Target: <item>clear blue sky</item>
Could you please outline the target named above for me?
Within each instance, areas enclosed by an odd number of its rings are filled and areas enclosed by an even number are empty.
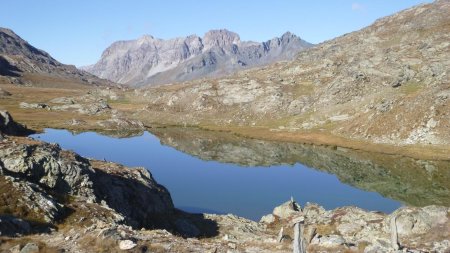
[[[364,27],[372,23],[376,19],[429,0],[403,0],[399,1],[385,0],[281,0],[277,1],[253,0],[216,0],[212,1],[188,0],[101,0],[80,1],[45,0],[0,0],[1,11],[0,18],[0,26],[9,28],[33,45],[50,53],[56,59],[64,63],[80,66],[95,63],[99,58],[103,50],[116,40],[134,39],[146,34],[165,39],[193,34],[201,36],[210,29],[224,28],[239,33],[242,40],[264,41],[289,31],[312,43],[318,43]]]

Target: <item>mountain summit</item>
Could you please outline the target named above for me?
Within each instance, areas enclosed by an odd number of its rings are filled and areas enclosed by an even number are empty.
[[[216,77],[231,73],[237,70],[250,67],[266,65],[281,60],[291,60],[300,51],[313,45],[288,32],[277,38],[261,43],[249,41],[241,41],[238,34],[225,29],[208,31],[202,38],[194,35],[166,40],[159,39],[146,35],[136,40],[115,42],[103,52],[100,60],[96,64],[82,68],[89,72],[103,78],[113,81],[133,86],[152,85],[191,80],[203,77]]]

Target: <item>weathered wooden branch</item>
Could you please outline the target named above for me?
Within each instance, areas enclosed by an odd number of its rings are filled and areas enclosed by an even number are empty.
[[[400,249],[399,248],[398,235],[397,231],[397,227],[396,223],[397,217],[395,214],[390,220],[390,226],[391,242],[391,246],[396,250]]]
[[[278,235],[277,240],[278,243],[281,243],[283,239],[284,233],[283,235],[284,229],[282,226],[281,228]]]
[[[300,222],[296,222],[294,226],[294,235],[293,252],[296,253],[306,253],[304,240],[303,239],[303,224]]]

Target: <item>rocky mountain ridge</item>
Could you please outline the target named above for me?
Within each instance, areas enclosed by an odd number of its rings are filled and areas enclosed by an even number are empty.
[[[0,81],[8,83],[27,84],[31,85],[34,84],[60,86],[64,87],[64,85],[68,86],[73,83],[85,85],[111,85],[113,82],[106,81],[84,71],[78,70],[74,65],[66,65],[59,62],[52,57],[45,51],[35,48],[19,36],[9,29],[0,27]]]
[[[246,41],[241,41],[238,34],[223,29],[221,30],[212,30],[206,33],[203,38],[196,35],[165,40],[146,35],[136,40],[115,42],[103,52],[100,60],[95,64],[82,68],[93,74],[112,81],[133,86],[152,85],[191,80],[203,77],[216,77],[231,73],[237,70],[264,65],[282,60],[291,60],[300,51],[313,45],[288,32],[277,38],[261,43]]]
[[[198,80],[175,85],[156,87],[141,91],[142,100],[149,104],[134,116],[153,122],[165,122],[169,124],[217,126],[224,128],[243,127],[267,130],[266,135],[279,132],[288,132],[293,135],[308,132],[323,132],[344,138],[382,144],[399,145],[419,144],[424,145],[448,145],[450,141],[449,127],[450,89],[450,18],[447,14],[450,10],[450,3],[446,1],[436,1],[432,3],[417,6],[378,20],[367,28],[327,41],[312,48],[300,52],[294,61],[277,63],[266,67],[241,71],[228,77],[211,80]]]

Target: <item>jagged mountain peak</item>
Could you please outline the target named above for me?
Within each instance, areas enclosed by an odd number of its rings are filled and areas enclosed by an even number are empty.
[[[313,45],[288,32],[281,37],[261,43],[250,41],[242,41],[237,33],[224,29],[207,31],[202,38],[196,35],[192,35],[165,40],[156,38],[149,35],[145,35],[135,40],[115,42],[103,52],[101,59],[95,64],[83,68],[88,71],[103,78],[129,85],[136,86],[150,84],[161,84],[195,79],[205,77],[215,77],[231,73],[237,70],[249,67],[265,65],[276,61],[293,59],[298,52]]]
[[[222,47],[229,46],[234,44],[236,45],[240,43],[240,36],[236,33],[229,31],[225,29],[221,29],[219,30],[211,30],[206,33],[203,38],[204,43],[206,47],[215,47],[213,46]]]
[[[152,35],[144,35],[141,37],[137,40],[139,43],[151,43],[159,39],[155,39]]]

